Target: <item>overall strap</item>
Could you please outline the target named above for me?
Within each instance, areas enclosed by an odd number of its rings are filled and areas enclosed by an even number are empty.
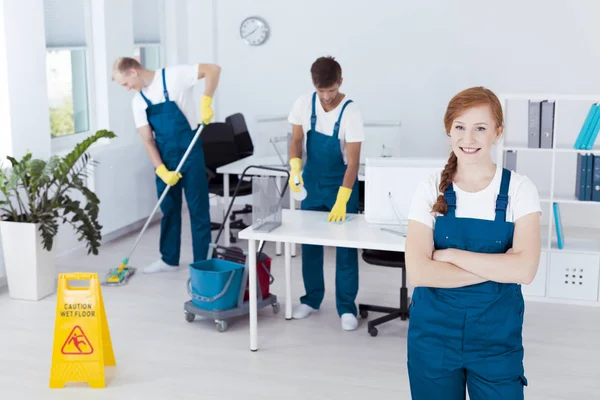
[[[149,100],[144,94],[141,90],[140,93],[145,102],[147,103],[148,107],[152,106],[152,104]]]
[[[163,67],[162,72],[163,90],[165,101],[169,101],[169,98],[166,83],[165,73],[165,69]]]
[[[508,204],[508,192],[510,181],[511,175],[511,171],[503,167],[500,189],[496,202],[496,210],[495,221],[506,221],[506,211]]]
[[[454,217],[455,216],[456,202],[456,195],[451,182],[449,186],[444,193],[444,197],[447,204],[447,208],[448,210],[446,215]]]
[[[317,121],[316,114],[316,97],[317,93],[315,92],[314,91],[312,98],[312,102],[311,121],[311,131],[313,131],[314,132],[316,128],[316,119]]]
[[[352,100],[347,100],[344,104],[340,113],[339,117],[334,126],[333,137],[338,138],[338,136],[340,125],[344,111],[348,104],[352,103]]]

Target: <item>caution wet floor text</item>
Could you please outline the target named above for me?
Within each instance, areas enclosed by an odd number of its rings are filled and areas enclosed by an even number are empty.
[[[87,382],[91,388],[105,388],[105,380],[104,367],[116,365],[99,282],[98,275],[93,273],[68,273],[59,275],[53,350],[50,380],[50,388],[63,388],[67,382]],[[89,281],[89,286],[79,287],[69,285],[69,281]]]

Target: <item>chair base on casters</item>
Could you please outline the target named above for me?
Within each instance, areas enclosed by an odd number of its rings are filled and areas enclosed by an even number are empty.
[[[368,316],[369,311],[388,314],[368,322],[368,332],[373,337],[377,336],[378,332],[377,326],[389,321],[400,318],[402,321],[409,319],[409,307],[408,309],[409,300],[406,288],[401,288],[400,293],[400,308],[387,307],[375,305],[363,304],[359,304],[359,315],[365,320]]]
[[[235,221],[236,217],[241,214],[251,214],[253,211],[252,206],[247,204],[246,203],[245,207],[239,210],[234,210],[231,212],[230,219],[231,221]]]

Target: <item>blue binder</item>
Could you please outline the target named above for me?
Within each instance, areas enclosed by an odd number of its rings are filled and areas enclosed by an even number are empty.
[[[582,149],[584,144],[584,140],[587,131],[593,120],[598,109],[598,104],[592,104],[589,110],[586,118],[582,126],[579,134],[576,140],[574,145],[574,149]]]
[[[591,127],[589,131],[589,137],[585,147],[585,149],[590,150],[592,149],[597,137],[600,130],[600,119],[598,119],[595,126]],[[597,109],[600,109],[600,107],[597,106]],[[600,115],[600,112],[597,113]]]
[[[580,149],[585,149],[593,134],[600,119],[600,106],[599,108],[596,104],[596,109],[594,113],[594,115],[589,125],[587,126],[586,131],[582,139]]]
[[[582,200],[583,192],[583,187],[582,183],[584,174],[582,172],[583,159],[583,155],[581,153],[577,153],[577,167],[576,171],[575,194],[575,198],[578,200]]]
[[[586,168],[585,187],[585,191],[584,200],[587,201],[591,201],[591,197],[593,173],[593,162],[594,158],[593,154],[587,154],[586,157]]]
[[[592,187],[592,196],[591,201],[600,201],[600,156],[596,155],[597,156],[593,156],[594,161],[593,162],[593,166]]]
[[[555,225],[557,238],[558,249],[563,249],[564,245],[564,241],[562,225],[558,203],[553,203],[553,212],[555,221]]]

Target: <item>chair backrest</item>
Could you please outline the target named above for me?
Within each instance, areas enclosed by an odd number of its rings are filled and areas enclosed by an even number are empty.
[[[219,122],[213,122],[205,126],[201,134],[201,138],[203,147],[206,167],[211,171],[215,172],[217,168],[235,161],[239,159],[233,131],[230,124]]]
[[[233,130],[238,151],[240,158],[244,158],[253,154],[254,147],[253,144],[252,139],[249,133],[244,116],[240,113],[236,113],[229,116],[225,119],[226,123],[230,124]]]

